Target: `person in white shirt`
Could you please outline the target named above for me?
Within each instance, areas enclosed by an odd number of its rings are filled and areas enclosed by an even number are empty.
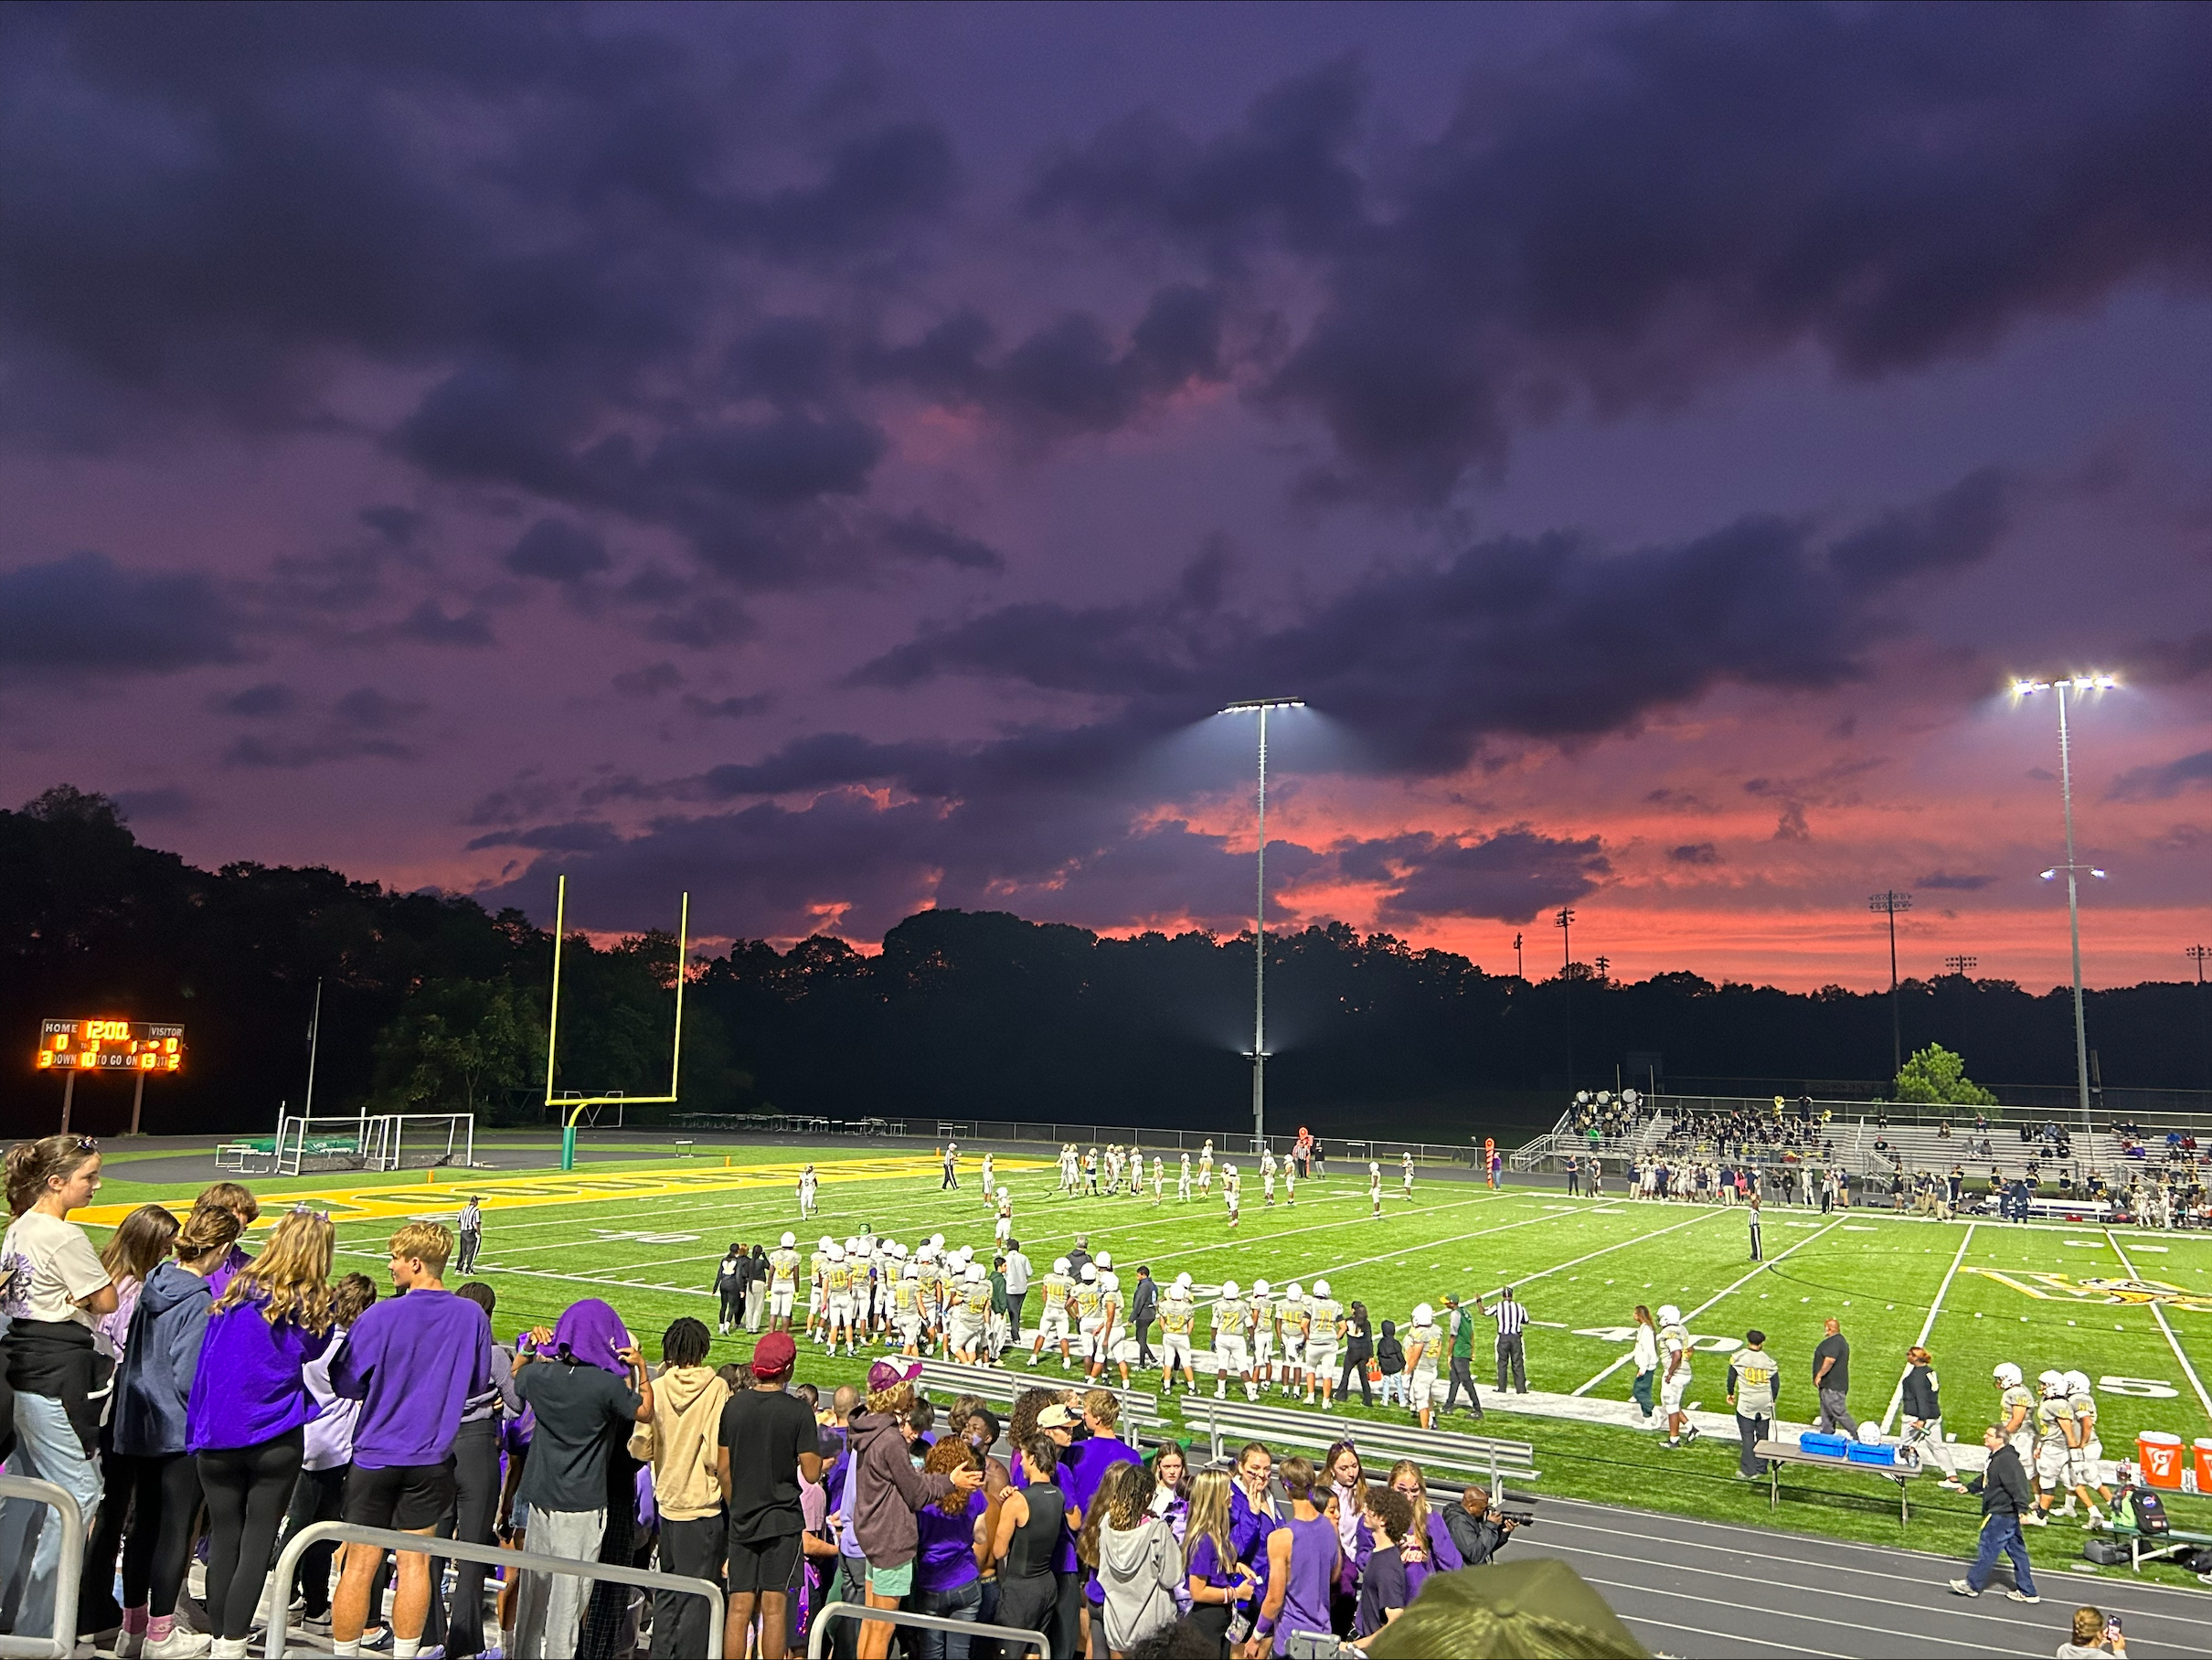
[[[1673,1449],[1696,1441],[1701,1431],[1692,1423],[1683,1404],[1693,1379],[1692,1344],[1678,1309],[1667,1304],[1657,1311],[1660,1326],[1658,1336],[1664,1368],[1661,1379],[1661,1408],[1666,1417],[1666,1445]]]
[[[1655,1412],[1654,1396],[1660,1357],[1657,1331],[1650,1309],[1639,1304],[1634,1310],[1633,1346],[1632,1359],[1634,1374],[1632,1395],[1643,1416],[1644,1428],[1651,1427]]]
[[[82,1229],[66,1220],[70,1211],[89,1204],[101,1185],[101,1155],[90,1138],[63,1134],[16,1144],[5,1155],[5,1192],[12,1220],[0,1241],[0,1312],[8,1321],[9,1371],[16,1389],[14,1427],[17,1442],[9,1473],[54,1482],[72,1495],[88,1521],[97,1512],[102,1486],[96,1455],[86,1451],[100,1412],[91,1396],[96,1358],[93,1325],[116,1308],[119,1295]],[[53,1624],[62,1529],[41,1526],[17,1606],[16,1629],[24,1633],[45,1632]]]
[[[1189,1202],[1192,1194],[1193,1176],[1190,1155],[1186,1150],[1180,1155],[1180,1169],[1178,1182],[1178,1199],[1183,1202]]]

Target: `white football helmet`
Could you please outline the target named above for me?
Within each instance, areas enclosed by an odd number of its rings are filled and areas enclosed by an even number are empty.
[[[1416,1306],[1412,1314],[1413,1324],[1424,1325],[1433,1324],[1434,1314],[1433,1308],[1429,1304],[1424,1303]]]
[[[1102,1250],[1097,1255],[1095,1261],[1098,1267],[1101,1270],[1110,1269],[1112,1265],[1112,1256],[1111,1251]]]
[[[2070,1393],[2089,1394],[2091,1389],[2090,1382],[2087,1375],[2078,1370],[2069,1370],[2065,1375],[2065,1380]]]
[[[786,1230],[781,1237],[781,1247],[786,1249],[794,1248],[796,1241],[794,1233]]]
[[[1680,1324],[1682,1317],[1680,1312],[1674,1304],[1663,1305],[1657,1312],[1658,1322],[1663,1325],[1671,1325]]]
[[[1086,1263],[1081,1271],[1080,1279],[1085,1282],[1096,1282],[1099,1278],[1099,1269],[1096,1261]]]
[[[1286,1297],[1293,1300],[1303,1296],[1301,1285],[1294,1281],[1289,1285],[1285,1293]]]
[[[920,1264],[909,1261],[904,1267],[901,1273],[901,1279],[919,1279],[920,1271]]]
[[[2023,1378],[2021,1368],[2014,1363],[2005,1362],[1997,1365],[1993,1370],[1993,1378],[2000,1388],[2012,1388],[2021,1384]]]
[[[1178,1273],[1174,1283],[1175,1288],[1186,1291],[1191,1288],[1194,1283],[1193,1278],[1188,1272]]]
[[[2045,1396],[2065,1392],[2066,1380],[2063,1373],[2056,1369],[2047,1369],[2038,1375],[2038,1383]]]
[[[1232,1300],[1238,1297],[1240,1293],[1236,1282],[1232,1280],[1225,1282],[1222,1285],[1220,1294],[1224,1300]]]
[[[1330,1294],[1329,1286],[1325,1281],[1316,1280],[1313,1288],[1313,1294],[1316,1298],[1326,1299]]]

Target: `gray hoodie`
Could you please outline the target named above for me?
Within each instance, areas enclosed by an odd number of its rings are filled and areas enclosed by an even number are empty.
[[[1175,1594],[1184,1577],[1182,1552],[1166,1521],[1149,1515],[1132,1529],[1122,1530],[1102,1520],[1099,1532],[1099,1580],[1104,1598],[1103,1613],[1108,1648],[1117,1652],[1126,1651],[1153,1633],[1175,1622],[1181,1613]]]

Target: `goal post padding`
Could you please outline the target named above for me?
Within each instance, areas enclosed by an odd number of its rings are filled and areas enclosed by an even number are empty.
[[[474,1116],[467,1113],[409,1113],[379,1115],[367,1120],[363,1162],[367,1168],[378,1171],[452,1165],[464,1168],[473,1165]]]

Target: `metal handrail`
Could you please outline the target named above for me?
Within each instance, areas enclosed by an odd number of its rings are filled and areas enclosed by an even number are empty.
[[[1049,1653],[1048,1636],[1041,1631],[918,1613],[898,1609],[882,1609],[840,1600],[824,1604],[817,1612],[808,1639],[807,1660],[822,1660],[832,1620],[844,1616],[866,1623],[888,1623],[959,1635],[1016,1640],[1024,1651],[1034,1650],[1041,1660],[1046,1660]]]
[[[40,1503],[56,1511],[62,1530],[54,1582],[54,1601],[51,1635],[44,1638],[16,1634],[0,1635],[0,1656],[24,1656],[40,1660],[65,1660],[75,1653],[77,1617],[87,1531],[82,1511],[73,1495],[57,1484],[36,1478],[0,1474],[0,1498],[23,1498]]]
[[[692,1577],[511,1549],[408,1532],[328,1520],[304,1527],[283,1547],[271,1580],[277,1587],[290,1587],[306,1548],[324,1541],[359,1542],[403,1553],[483,1563],[526,1572],[557,1573],[652,1590],[674,1591],[707,1598],[711,1614],[705,1660],[722,1660],[726,1608],[723,1590],[710,1581]],[[288,1593],[271,1596],[271,1613],[265,1652],[273,1656],[285,1655],[290,1616]],[[58,1652],[65,1656],[73,1651],[74,1642]]]

